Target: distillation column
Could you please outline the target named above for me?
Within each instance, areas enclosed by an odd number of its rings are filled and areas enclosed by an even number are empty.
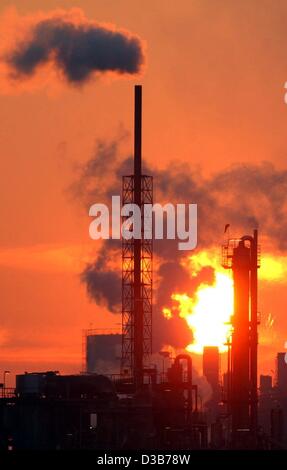
[[[234,284],[234,312],[232,320],[231,360],[229,373],[230,379],[230,387],[228,401],[232,422],[232,438],[235,445],[244,445],[256,446],[257,424],[257,408],[258,404],[257,389],[257,351],[258,343],[257,286],[257,271],[259,266],[258,257],[258,233],[255,229],[253,236],[244,236],[238,240],[229,240],[223,248],[223,267],[232,269]]]

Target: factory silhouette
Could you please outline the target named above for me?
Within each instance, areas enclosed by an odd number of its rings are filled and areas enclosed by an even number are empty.
[[[250,449],[287,449],[287,366],[284,353],[277,353],[277,381],[272,383],[272,376],[261,376],[258,384],[258,269],[260,265],[260,248],[258,244],[258,233],[255,229],[252,234],[243,235],[237,239],[228,239],[222,247],[222,267],[232,271],[234,286],[234,313],[231,320],[233,333],[227,340],[227,370],[221,371],[219,347],[206,345],[203,352],[203,373],[212,390],[211,397],[203,404],[193,376],[192,355],[185,351],[172,359],[167,351],[161,351],[162,369],[153,363],[152,333],[153,331],[153,238],[122,239],[122,330],[115,332],[85,331],[83,337],[84,361],[82,374],[61,376],[57,371],[36,372],[17,375],[15,389],[6,388],[4,379],[0,401],[0,450],[40,449],[159,450]],[[134,173],[122,177],[122,204],[153,205],[153,177],[142,172],[142,86],[136,85],[135,90],[134,140]]]

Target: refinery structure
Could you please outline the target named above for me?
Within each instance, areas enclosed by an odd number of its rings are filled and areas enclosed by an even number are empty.
[[[213,392],[207,403],[202,404],[193,375],[192,355],[186,352],[169,359],[167,368],[160,372],[152,358],[153,350],[152,346],[153,328],[153,238],[122,240],[122,330],[106,334],[88,329],[84,334],[84,351],[85,359],[82,373],[75,375],[61,375],[55,371],[25,373],[16,377],[16,388],[10,391],[3,386],[0,401],[0,449],[139,449],[182,450],[205,449],[275,449],[287,448],[287,367],[284,353],[279,353],[277,359],[278,368],[276,384],[270,376],[261,376],[258,384],[258,310],[257,303],[259,256],[258,233],[255,229],[252,235],[243,235],[237,239],[229,239],[222,248],[222,267],[232,271],[234,286],[234,311],[231,321],[231,335],[227,340],[227,369],[222,371],[218,347],[206,345],[203,354],[203,373]],[[142,86],[136,85],[135,90],[134,134],[134,173],[122,177],[122,204],[136,203],[139,207],[143,218],[143,204],[153,204],[153,177],[142,172]]]

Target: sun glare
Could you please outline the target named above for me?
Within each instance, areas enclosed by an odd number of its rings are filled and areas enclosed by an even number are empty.
[[[201,284],[197,290],[193,298],[190,297],[186,294],[173,294],[172,298],[178,305],[179,315],[185,319],[193,334],[194,340],[192,344],[188,345],[187,350],[195,353],[202,354],[204,346],[218,346],[220,352],[224,352],[228,349],[225,344],[230,333],[231,329],[230,321],[233,310],[233,284],[232,280],[227,274],[220,272],[215,272],[215,281],[213,285],[205,284]]]
[[[189,327],[193,333],[193,342],[187,346],[187,350],[198,354],[202,354],[204,346],[217,346],[222,354],[227,351],[226,343],[231,333],[232,327],[230,322],[233,314],[233,284],[231,272],[229,273],[221,268],[218,258],[214,252],[203,251],[187,258],[184,262],[184,266],[189,267],[192,277],[196,277],[204,267],[214,268],[215,276],[214,284],[201,283],[192,297],[184,293],[173,293],[171,297],[175,305],[171,308],[164,307],[162,312],[166,319],[170,319],[173,315],[174,311],[178,311],[180,316],[185,319]],[[262,260],[261,267],[259,274],[261,280],[275,281],[279,281],[285,278],[286,270],[286,259],[282,257],[275,257],[266,255]],[[269,325],[269,329],[272,327],[273,323]]]

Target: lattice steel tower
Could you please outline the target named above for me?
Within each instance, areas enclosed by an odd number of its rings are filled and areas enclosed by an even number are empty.
[[[149,362],[152,351],[152,236],[148,239],[143,237],[144,227],[143,219],[144,213],[144,204],[153,204],[153,181],[152,176],[142,175],[142,87],[136,84],[135,89],[134,141],[134,175],[123,176],[122,191],[122,205],[133,203],[139,206],[141,210],[141,239],[123,239],[122,244],[122,331],[123,335],[122,346],[122,373],[129,376],[138,389],[143,383],[144,371]]]

